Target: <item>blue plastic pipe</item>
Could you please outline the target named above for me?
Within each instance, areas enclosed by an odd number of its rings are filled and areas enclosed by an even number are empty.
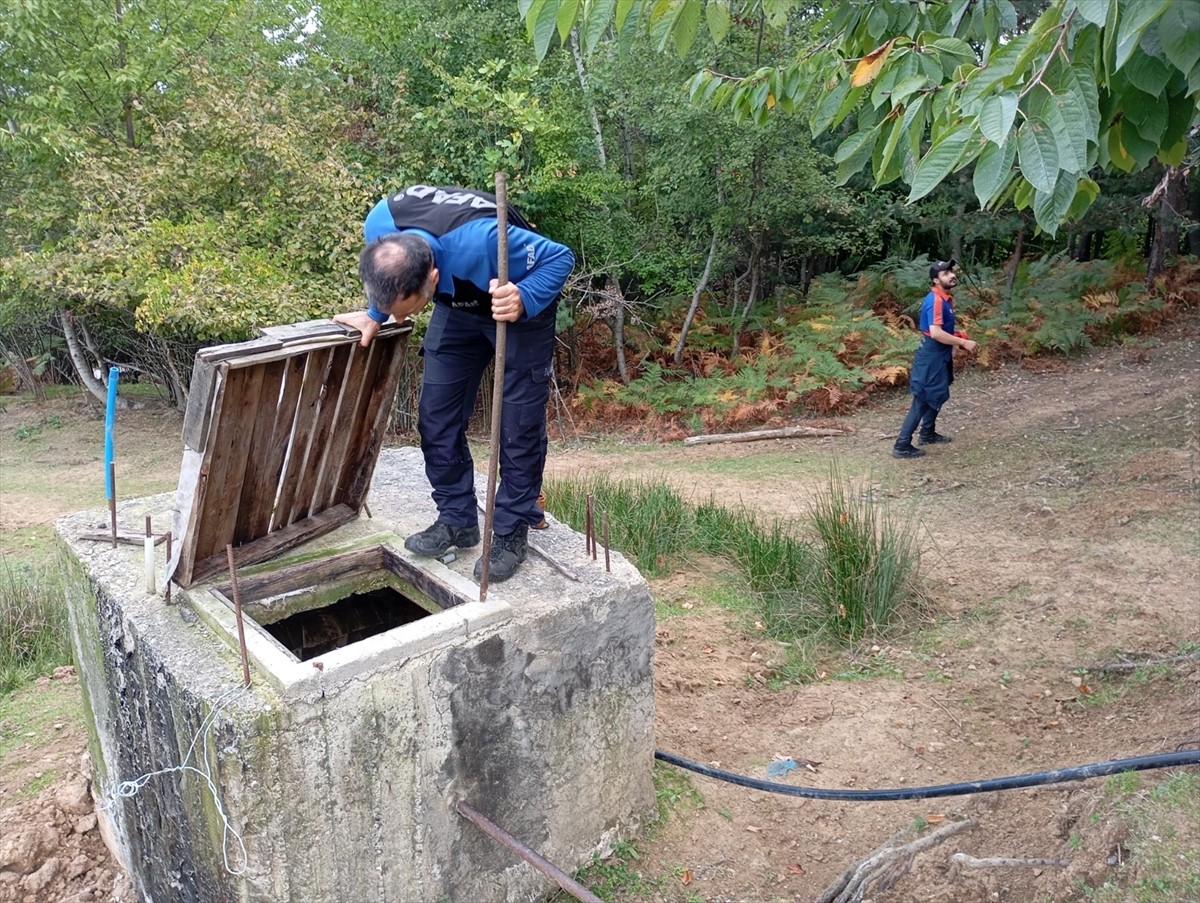
[[[119,369],[115,366],[111,366],[109,372],[105,432],[105,477],[106,499],[110,501],[114,500],[114,489],[112,471],[112,466],[114,458],[114,445],[113,438],[117,392],[119,377]]]

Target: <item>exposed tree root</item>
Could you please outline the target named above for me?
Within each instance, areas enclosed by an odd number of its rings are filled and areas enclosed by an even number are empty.
[[[941,843],[953,834],[976,826],[977,822],[971,818],[963,821],[948,824],[929,834],[899,846],[894,845],[906,831],[893,837],[865,859],[853,865],[818,897],[814,903],[857,903],[862,900],[868,885],[874,881],[881,890],[883,885],[890,886],[909,869],[916,855]]]

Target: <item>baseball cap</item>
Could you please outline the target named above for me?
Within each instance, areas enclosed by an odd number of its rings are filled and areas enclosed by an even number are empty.
[[[937,261],[932,264],[929,269],[929,274],[931,281],[936,279],[941,272],[954,269],[958,262],[953,258],[947,261]]]

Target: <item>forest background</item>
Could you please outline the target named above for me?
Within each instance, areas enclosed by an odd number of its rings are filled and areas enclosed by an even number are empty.
[[[956,257],[964,274],[957,307],[986,367],[1045,352],[1066,352],[1157,328],[1195,299],[1194,265],[1175,261],[1200,251],[1200,180],[1187,178],[1199,155],[1200,5],[1184,0],[952,0],[813,3],[785,0],[411,0],[386,6],[336,0],[308,8],[274,0],[164,0],[160,2],[6,0],[0,42],[1,133],[0,356],[6,385],[38,392],[45,382],[78,381],[102,398],[110,365],[147,378],[177,407],[185,405],[191,358],[201,344],[244,339],[263,326],[330,315],[363,304],[355,272],[363,215],[378,198],[409,183],[490,187],[496,170],[509,173],[510,195],[543,232],[573,247],[580,262],[561,304],[556,423],[564,433],[616,420],[662,437],[854,408],[876,387],[903,385],[916,336],[910,319],[927,287],[928,260]],[[411,430],[417,375],[409,373],[395,424]]]

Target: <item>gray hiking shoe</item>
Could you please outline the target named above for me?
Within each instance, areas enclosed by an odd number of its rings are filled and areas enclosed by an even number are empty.
[[[519,565],[526,560],[528,548],[527,538],[529,526],[521,523],[511,534],[494,534],[489,557],[489,582],[502,582],[510,578],[516,571]],[[474,574],[476,581],[480,581],[482,576],[483,557],[475,563]]]
[[[404,542],[405,547],[416,554],[428,557],[442,557],[451,547],[466,548],[477,545],[480,541],[480,532],[477,525],[466,527],[456,527],[439,520],[424,530],[410,536]]]

